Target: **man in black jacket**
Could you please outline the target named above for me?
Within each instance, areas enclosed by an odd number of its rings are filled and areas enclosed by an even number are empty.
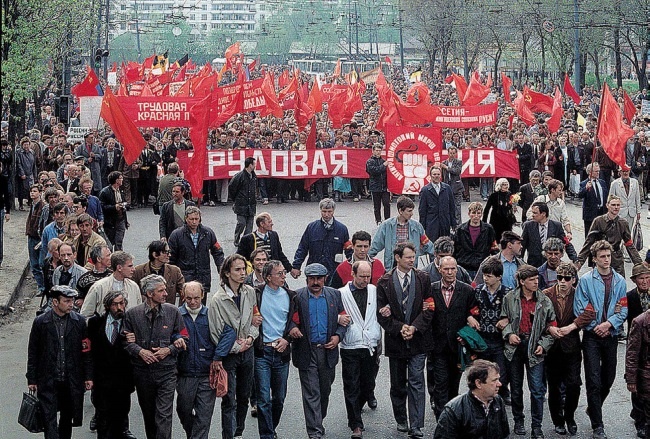
[[[472,280],[474,278],[483,260],[490,255],[491,251],[498,251],[495,231],[491,224],[482,221],[483,205],[479,202],[472,202],[468,208],[469,221],[460,225],[456,232],[454,239],[454,257],[460,266],[467,270]]]
[[[519,190],[520,194],[520,200],[518,204],[522,209],[521,220],[522,223],[526,221],[526,213],[538,195],[538,191],[541,179],[541,174],[538,170],[534,170],[529,173],[529,181],[531,182],[522,185]]]
[[[387,184],[387,170],[388,162],[382,156],[383,146],[379,143],[375,143],[372,148],[372,155],[366,163],[366,171],[369,176],[369,186],[368,188],[372,195],[373,199],[373,205],[375,220],[379,225],[382,221],[381,212],[382,204],[384,211],[384,220],[390,219],[390,195]]]
[[[458,349],[457,332],[466,325],[471,318],[474,328],[478,329],[479,325],[477,320],[472,317],[479,314],[474,292],[472,286],[456,280],[457,268],[457,262],[452,256],[446,256],[441,259],[440,266],[442,277],[440,281],[433,283],[432,288],[432,293],[435,305],[432,322],[432,336],[435,341],[433,350],[429,352],[427,359],[427,386],[436,419],[438,419],[446,403],[458,395],[461,372],[458,367]]]
[[[29,391],[37,393],[40,401],[44,424],[45,438],[71,439],[72,426],[82,426],[84,391],[93,389],[92,360],[90,354],[91,344],[88,338],[88,330],[85,317],[73,311],[73,306],[77,293],[74,289],[64,286],[55,286],[50,291],[52,298],[51,308],[34,320],[30,334],[28,348],[27,378]],[[57,412],[61,413],[57,424]]]
[[[185,192],[185,188],[182,182],[176,182],[172,188],[172,200],[166,202],[160,207],[159,230],[160,240],[167,241],[174,230],[184,225],[185,211],[189,206],[195,206],[194,202],[184,198]]]
[[[234,244],[238,247],[241,236],[251,233],[252,229],[253,221],[256,211],[256,200],[257,178],[254,171],[256,163],[255,157],[247,157],[244,162],[244,169],[235,175],[231,180],[228,187],[228,191],[233,201],[233,210],[237,217],[237,223],[234,234]],[[245,258],[251,255],[244,255]]]
[[[291,271],[292,267],[291,263],[283,252],[278,233],[273,230],[274,223],[270,214],[266,212],[261,212],[255,219],[257,230],[249,234],[245,234],[240,238],[237,253],[244,257],[252,263],[251,257],[252,253],[255,249],[262,249],[266,251],[270,260],[279,260],[287,272]]]
[[[114,247],[114,251],[123,250],[122,246],[125,232],[129,225],[127,220],[126,205],[126,199],[121,189],[124,179],[122,173],[118,171],[114,171],[108,176],[109,185],[103,188],[99,195],[100,200],[104,216],[104,229],[107,236]]]
[[[547,204],[543,202],[536,202],[530,207],[533,215],[533,220],[524,223],[522,234],[522,255],[527,252],[527,263],[537,268],[544,264],[545,260],[542,254],[543,246],[549,238],[556,238],[565,243],[565,249],[567,254],[572,261],[577,260],[578,256],[574,247],[566,237],[562,224],[557,221],[549,220],[549,209]]]
[[[434,439],[474,439],[479,438],[502,439],[508,438],[510,433],[506,410],[502,399],[498,394],[501,384],[499,380],[500,376],[499,365],[485,360],[476,360],[469,369],[467,374],[468,392],[455,398],[446,405],[439,419],[434,435]]]
[[[133,437],[128,431],[128,417],[131,406],[131,394],[135,389],[132,374],[132,368],[129,355],[123,348],[121,333],[127,300],[125,294],[121,291],[111,291],[104,297],[103,304],[106,311],[103,315],[96,314],[88,320],[88,336],[91,342],[93,363],[95,378],[95,385],[93,391],[93,404],[96,408],[97,428],[98,439],[110,438]]]

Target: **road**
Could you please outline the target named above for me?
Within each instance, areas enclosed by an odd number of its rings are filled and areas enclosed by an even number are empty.
[[[22,392],[26,390],[25,369],[29,331],[37,304],[29,300],[30,291],[16,305],[18,311],[9,322],[0,327],[0,369],[5,371],[0,377],[3,402],[0,406],[0,439],[18,439],[35,437],[16,424]],[[279,234],[286,253],[291,260],[307,223],[319,217],[317,203],[300,203],[296,201],[283,205],[258,206],[258,212],[265,210],[273,215],[276,230]],[[625,344],[619,346],[617,379],[604,407],[606,431],[610,438],[635,437],[634,427],[629,417],[630,401],[623,379]],[[377,411],[364,410],[365,437],[375,439],[406,438],[406,434],[397,432],[390,407],[388,365],[387,359],[383,358],[375,392],[379,402]],[[125,250],[133,253],[137,264],[147,260],[146,246],[152,240],[157,239],[157,219],[148,208],[129,212],[130,229],[126,233]],[[290,370],[288,392],[283,417],[278,429],[279,439],[306,438],[297,370],[292,366]],[[372,234],[376,231],[371,202],[367,200],[357,203],[348,200],[337,205],[336,218],[348,226],[351,235],[357,230],[367,230]],[[349,438],[343,395],[340,366],[339,364],[330,402],[329,413],[325,421],[327,437],[331,439]],[[236,220],[231,207],[204,207],[203,212],[203,223],[214,229],[227,254],[234,252],[233,235]],[[579,204],[568,203],[570,216],[574,225],[574,242],[578,250],[584,239]],[[584,386],[576,419],[579,429],[578,438],[585,438],[591,435],[588,419],[585,413],[586,398]],[[85,403],[84,426],[74,429],[74,437],[80,439],[95,438],[88,428],[93,409],[87,396]],[[135,394],[130,418],[132,432],[139,438],[145,438],[141,415]],[[258,438],[256,420],[249,416],[243,438]],[[424,430],[426,437],[430,437],[435,427],[435,419],[431,410],[427,410]],[[218,436],[220,431],[220,410],[217,404],[213,418],[210,438]],[[543,426],[546,437],[556,437],[550,417],[546,410]],[[176,415],[174,415],[173,438],[185,438],[184,434]],[[304,286],[304,278],[296,280],[289,278],[288,282],[292,288]],[[650,237],[649,221],[644,221],[644,236]],[[28,278],[25,290],[30,290],[34,282]],[[219,277],[213,267],[213,286]],[[462,217],[466,220],[466,203],[464,203]],[[530,402],[526,396],[526,413]],[[632,271],[628,263],[627,274]],[[397,212],[392,203],[393,215]]]

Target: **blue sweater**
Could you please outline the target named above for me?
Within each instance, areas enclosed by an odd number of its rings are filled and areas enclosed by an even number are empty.
[[[263,339],[263,343],[269,343],[283,337],[287,320],[287,315],[289,311],[289,295],[283,287],[275,291],[267,285],[264,289],[262,296],[260,311],[263,317],[262,327]]]

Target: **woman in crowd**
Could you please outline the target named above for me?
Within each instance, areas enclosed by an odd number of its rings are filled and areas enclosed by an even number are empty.
[[[488,198],[483,214],[483,221],[492,225],[495,231],[497,240],[501,239],[501,234],[505,231],[512,231],[512,227],[516,221],[514,214],[517,208],[515,203],[511,203],[511,193],[509,190],[509,182],[504,178],[500,178],[496,181],[495,190]]]

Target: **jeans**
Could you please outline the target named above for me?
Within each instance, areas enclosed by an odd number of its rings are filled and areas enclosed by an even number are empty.
[[[211,421],[213,414],[216,397],[216,393],[210,386],[210,381],[208,376],[203,377],[183,376],[177,378],[177,405],[176,410],[184,430],[188,439],[208,439]]]
[[[425,401],[426,395],[424,373],[425,362],[427,355],[425,353],[415,355],[409,359],[397,358],[389,358],[390,386],[390,394],[393,411],[395,419],[398,424],[407,424],[407,396],[408,398],[408,420],[411,429],[421,429],[424,427],[425,407]]]
[[[28,251],[30,264],[30,268],[33,276],[37,284],[39,291],[44,291],[45,287],[43,272],[39,261],[40,257],[40,250],[35,250],[34,247],[42,241],[38,238],[28,236]],[[2,238],[0,237],[0,250],[1,252]],[[1,225],[0,227],[0,235],[1,237]],[[1,263],[1,256],[0,261]]]
[[[275,431],[279,423],[283,411],[284,401],[286,397],[288,376],[289,372],[289,361],[283,361],[283,355],[270,346],[263,346],[263,356],[259,356],[255,357],[255,378],[257,389],[258,430],[260,439],[273,439]]]
[[[563,352],[559,349],[552,349],[544,360],[549,393],[548,402],[550,414],[554,425],[564,425],[568,421],[574,421],[574,415],[579,402],[581,386],[581,371],[582,355],[580,351],[567,353]],[[565,401],[563,411],[562,408],[562,393],[565,393]],[[564,392],[561,391],[564,386]]]
[[[390,193],[386,191],[382,192],[372,192],[374,214],[376,223],[382,221],[381,211],[382,205],[384,212],[384,220],[390,219],[390,213],[391,209],[390,202]]]
[[[589,331],[583,331],[582,347],[583,351],[587,399],[588,411],[592,428],[604,427],[602,416],[602,406],[610,391],[616,375],[617,359],[617,351],[618,341],[617,337],[609,336],[602,338]]]
[[[431,401],[434,405],[434,413],[437,420],[443,411],[445,404],[458,395],[459,386],[461,374],[457,364],[458,360],[458,355],[447,348],[442,352],[434,354],[430,352],[427,357],[427,386]]]
[[[138,400],[142,413],[145,426],[145,430],[147,439],[171,439],[172,433],[173,402],[176,385],[176,368],[157,370],[152,370],[147,368],[143,368],[138,370],[134,370],[134,378]]]
[[[544,373],[544,362],[539,363],[531,368],[528,358],[528,339],[524,338],[520,336],[522,341],[518,346],[510,363],[510,376],[512,407],[512,411],[515,422],[522,422],[525,418],[523,411],[524,407],[523,400],[523,391],[524,367],[526,370],[526,376],[530,393],[531,407],[531,426],[533,429],[542,427],[544,398],[546,393],[546,385]]]
[[[481,197],[484,199],[488,198],[491,193],[493,192],[494,186],[494,179],[492,178],[481,178],[480,181],[480,189]]]
[[[362,348],[358,349],[341,349],[342,373],[344,396],[349,428],[353,430],[364,427],[361,415],[362,408],[365,403],[367,398],[374,393],[375,383],[376,355],[371,354],[367,348]]]
[[[478,358],[496,363],[499,367],[500,371],[500,381],[502,385],[499,394],[504,396],[509,394],[508,388],[509,382],[508,365],[504,353],[504,341],[501,336],[501,333],[490,333],[480,332],[479,334],[483,338],[487,345],[487,350],[476,354]],[[471,279],[475,276],[470,273]]]
[[[223,361],[223,366],[228,375],[228,393],[222,400],[221,407],[222,439],[232,439],[236,436],[241,436],[245,427],[245,423],[248,407],[248,399],[250,394],[253,377],[253,349],[249,349],[244,352],[237,354],[229,354]]]

